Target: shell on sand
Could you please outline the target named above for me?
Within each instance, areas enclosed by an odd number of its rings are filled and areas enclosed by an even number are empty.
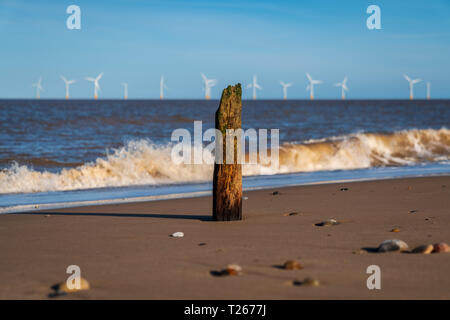
[[[295,260],[289,260],[285,262],[283,266],[285,270],[299,270],[303,268],[303,267],[299,261]]]
[[[394,239],[392,240],[386,240],[382,242],[379,246],[377,250],[379,252],[401,251],[405,251],[410,250],[408,246],[405,242],[401,240]]]
[[[427,245],[422,245],[415,248],[410,252],[414,253],[429,254],[433,251],[434,246],[429,244]]]
[[[450,248],[448,244],[444,242],[440,242],[442,243],[437,243],[433,245],[433,253],[445,253],[450,252]]]
[[[54,288],[56,292],[63,293],[70,293],[84,290],[88,290],[90,289],[90,285],[88,281],[86,279],[82,278],[80,278],[80,287],[78,288],[72,288],[72,289],[67,286],[67,282],[61,283],[56,286]]]

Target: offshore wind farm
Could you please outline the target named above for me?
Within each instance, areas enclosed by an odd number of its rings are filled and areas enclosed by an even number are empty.
[[[203,81],[203,90],[205,93],[204,98],[207,100],[211,99],[212,94],[210,90],[218,84],[218,79],[208,79],[205,74],[200,73]],[[323,80],[314,80],[308,72],[306,75],[308,82],[306,89],[309,93],[309,100],[315,100],[314,87],[316,85],[323,84]],[[262,89],[257,79],[257,75],[253,75],[251,82],[245,85],[246,89],[251,89],[251,99],[256,100],[257,96],[257,91]],[[409,95],[410,100],[414,100],[414,86],[422,81],[422,79],[412,79],[404,73],[403,77],[408,81]],[[334,84],[335,87],[339,87],[341,90],[340,98],[345,101],[346,97],[346,92],[350,90],[347,85],[348,78],[346,75],[343,80]],[[94,100],[98,99],[98,94],[100,90],[99,82],[103,75],[102,71],[96,78],[88,77],[84,79],[94,83]],[[282,88],[282,95],[280,98],[287,101],[287,89],[293,86],[293,82],[286,83],[282,81],[278,81]],[[164,76],[161,76],[159,84],[159,98],[164,100],[164,93],[168,88],[165,82]],[[43,89],[41,85],[42,81],[42,77],[40,77],[37,82],[31,85],[36,88],[36,99],[40,99]],[[62,76],[61,77],[65,84],[65,99],[69,99],[69,86],[77,81],[75,80],[68,80]],[[423,99],[431,100],[431,84],[428,80],[426,83],[426,95]],[[128,100],[128,83],[122,82],[121,84],[124,90],[124,99]],[[268,99],[274,99],[272,96]],[[216,97],[217,100],[220,97]]]

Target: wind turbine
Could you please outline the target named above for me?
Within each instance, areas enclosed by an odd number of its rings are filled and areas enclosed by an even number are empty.
[[[310,99],[313,100],[314,98],[314,85],[316,84],[320,84],[323,82],[320,80],[313,80],[309,73],[306,73],[306,75],[309,81],[309,83],[306,88],[306,90],[310,90]]]
[[[163,76],[161,76],[160,83],[160,98],[161,100],[164,99],[164,89],[168,89],[168,88],[165,84]]]
[[[348,88],[346,82],[347,84],[347,78],[348,80],[347,76],[346,76],[343,81],[335,84],[335,86],[340,87],[341,87],[341,93],[342,91],[341,96],[342,100],[345,100],[345,91],[348,91]]]
[[[253,80],[252,84],[248,84],[247,87],[248,88],[253,88],[253,100],[256,100],[256,89],[257,89],[261,90],[262,89],[257,82],[257,76],[255,75],[253,76]]]
[[[40,93],[41,89],[43,92],[44,90],[41,85],[42,79],[42,77],[39,77],[38,82],[31,85],[34,87],[36,87],[36,99],[40,99]]]
[[[210,99],[211,93],[211,87],[215,86],[217,82],[217,80],[215,79],[208,79],[202,72],[201,75],[203,79],[205,87],[205,99],[208,100]]]
[[[103,76],[103,72],[102,72],[96,77],[98,78],[86,77],[85,79],[94,83],[94,99],[98,99],[98,91],[100,90],[99,81],[102,77]]]
[[[429,82],[427,82],[427,100],[431,100],[430,99],[431,94],[430,96],[431,83]]]
[[[282,81],[280,81],[280,83],[283,88],[283,99],[286,100],[287,100],[287,88],[292,86],[293,83],[285,83]]]
[[[423,80],[419,79],[411,79],[405,74],[404,73],[404,78],[409,82],[410,96],[410,100],[413,100],[414,97],[413,92],[413,88],[414,84],[418,83]]]
[[[127,100],[128,98],[128,83],[125,82],[121,84],[124,86],[124,100]]]
[[[66,93],[65,98],[66,100],[69,99],[69,86],[77,81],[75,80],[68,80],[63,76],[61,76],[61,79],[64,81],[65,85]]]

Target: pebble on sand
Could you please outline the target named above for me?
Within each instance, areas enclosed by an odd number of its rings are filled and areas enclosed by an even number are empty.
[[[229,264],[225,270],[228,275],[240,275],[242,272],[242,267],[236,264]]]
[[[379,246],[377,250],[379,252],[401,251],[405,251],[410,250],[408,246],[404,241],[395,239],[393,240],[386,240],[382,242]]]
[[[215,270],[211,271],[210,274],[217,277],[228,276],[236,276],[242,274],[242,267],[236,264],[230,264],[224,269],[219,271]]]
[[[446,253],[450,252],[450,248],[448,244],[444,242],[440,242],[442,243],[437,243],[433,245],[433,253]]]
[[[320,286],[320,284],[319,280],[312,278],[308,277],[303,280],[304,281],[295,280],[293,281],[293,285],[300,286],[312,286],[316,287]]]
[[[176,232],[172,234],[171,237],[178,238],[184,237],[184,233],[182,232]]]
[[[88,290],[90,289],[90,285],[88,281],[84,278],[80,278],[80,284],[79,288],[70,288],[67,286],[67,282],[60,283],[55,285],[51,287],[54,291],[50,296],[58,296],[79,291]]]
[[[288,213],[284,213],[283,216],[290,216],[297,215],[300,213],[298,212],[290,212]]]
[[[394,233],[400,232],[400,229],[398,228],[395,228],[391,229],[391,232],[396,232]]]
[[[337,225],[340,223],[337,220],[333,219],[330,219],[323,221],[314,225],[318,226],[332,226]]]
[[[411,251],[412,253],[429,254],[433,251],[433,245],[427,244],[429,245],[422,245],[415,248]]]
[[[284,263],[283,268],[287,270],[299,270],[303,268],[302,264],[299,261],[295,260],[289,260]]]

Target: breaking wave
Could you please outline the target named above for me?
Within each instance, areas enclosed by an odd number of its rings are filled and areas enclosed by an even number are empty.
[[[152,185],[207,181],[212,178],[213,165],[197,165],[173,164],[171,160],[171,145],[156,145],[147,140],[130,141],[126,146],[113,150],[104,157],[77,167],[63,169],[59,172],[37,171],[31,168],[14,163],[8,168],[0,171],[0,194],[55,191],[139,185]],[[387,134],[367,133],[360,133],[298,143],[286,143],[280,146],[279,161],[279,168],[262,165],[243,165],[243,175],[255,175],[333,170],[346,170],[385,166],[399,166],[430,162],[450,161],[450,129],[443,129],[406,130]],[[212,159],[213,155],[207,155]]]

